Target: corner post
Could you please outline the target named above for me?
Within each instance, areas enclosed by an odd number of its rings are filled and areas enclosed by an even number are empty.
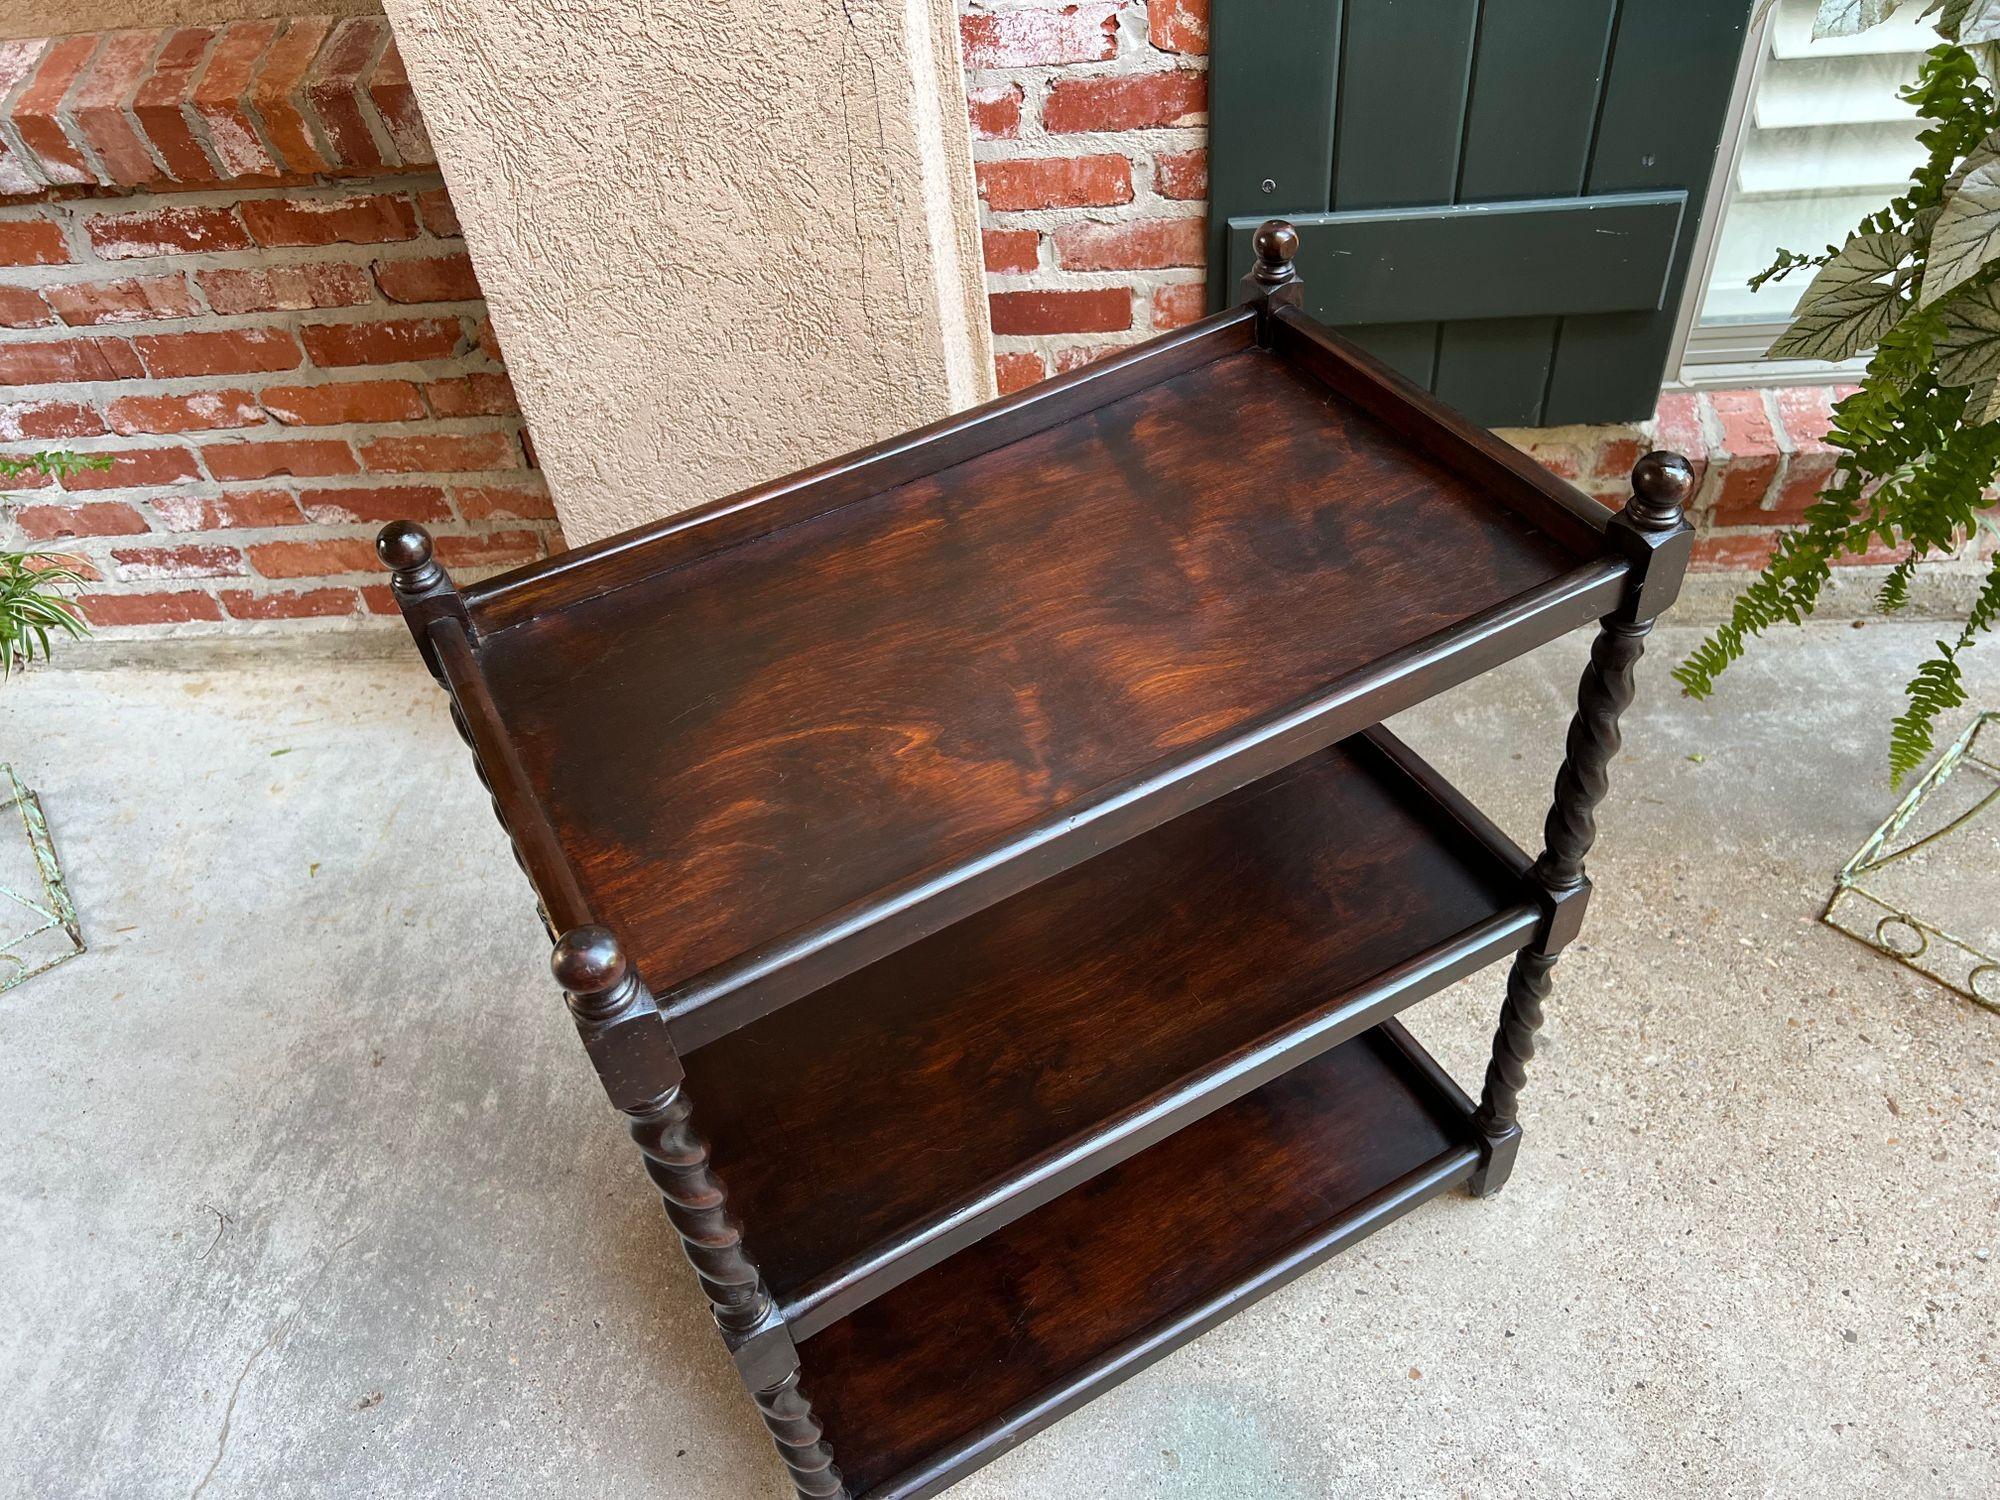
[[[433,539],[424,527],[409,520],[391,522],[378,533],[375,545],[378,557],[391,572],[391,589],[419,651],[434,677],[443,682],[443,673],[427,632],[434,619],[454,618],[470,632],[470,621],[462,598],[445,568],[435,561]]]
[[[1271,314],[1278,306],[1302,307],[1304,290],[1295,264],[1300,242],[1296,228],[1285,220],[1273,219],[1264,222],[1253,234],[1252,243],[1255,259],[1252,269],[1241,279],[1239,301],[1255,305],[1258,310],[1258,343],[1266,349],[1272,345]]]
[[[1655,451],[1642,457],[1632,473],[1633,495],[1607,528],[1608,543],[1632,562],[1626,599],[1601,622],[1582,681],[1544,831],[1544,849],[1528,873],[1543,902],[1543,921],[1535,939],[1517,955],[1510,969],[1497,1034],[1474,1124],[1482,1140],[1482,1160],[1469,1185],[1478,1197],[1496,1192],[1509,1176],[1519,1148],[1518,1105],[1559,953],[1579,932],[1591,890],[1584,861],[1596,838],[1596,810],[1609,790],[1608,766],[1621,746],[1619,719],[1634,697],[1634,670],[1657,617],[1675,598],[1691,547],[1691,530],[1683,515],[1695,481],[1690,465],[1678,455]]]
[[[557,940],[551,960],[553,974],[566,993],[569,1010],[611,1103],[627,1116],[628,1126],[731,1355],[792,1478],[796,1494],[809,1500],[842,1500],[844,1484],[806,1397],[799,1390],[800,1362],[787,1325],[743,1246],[741,1230],[728,1213],[725,1188],[711,1168],[709,1147],[693,1127],[682,1067],[655,1001],[609,928],[593,924],[570,929]]]

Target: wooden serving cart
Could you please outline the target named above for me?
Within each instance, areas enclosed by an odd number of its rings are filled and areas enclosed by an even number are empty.
[[[1583,865],[1646,633],[1677,591],[1689,551],[1689,465],[1670,453],[1642,458],[1625,508],[1613,514],[1358,351],[1300,311],[1291,226],[1265,224],[1240,305],[1077,372],[820,467],[459,591],[416,524],[388,526],[378,544],[417,647],[441,683],[543,909],[557,978],[605,1090],[627,1121],[747,1386],[802,1496],[929,1496],[1141,1367],[1437,1193],[1498,1189],[1518,1150],[1517,1101],[1558,952],[1577,934],[1589,890]],[[1590,621],[1599,625],[1538,857],[1532,860],[1378,721]],[[1476,1105],[1414,1042],[1396,1014],[1464,974],[1512,958],[1494,1055]]]

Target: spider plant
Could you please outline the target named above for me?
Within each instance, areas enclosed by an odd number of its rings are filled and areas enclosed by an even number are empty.
[[[85,581],[84,575],[71,565],[72,559],[31,552],[0,552],[0,680],[11,676],[14,670],[49,658],[51,642],[58,634],[78,639],[89,632],[87,623],[64,591]],[[0,455],[0,480],[31,472],[58,477],[89,469],[109,469],[109,457],[61,452]]]
[[[74,604],[58,591],[84,582],[83,576],[63,559],[24,553],[0,553],[0,678],[10,677],[16,668],[29,666],[37,657],[48,659],[52,637],[61,633],[77,639],[89,630]]]

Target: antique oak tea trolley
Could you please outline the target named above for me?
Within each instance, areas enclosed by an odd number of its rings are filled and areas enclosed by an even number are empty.
[[[1677,590],[1689,550],[1687,463],[1667,453],[1641,459],[1624,510],[1611,514],[1319,326],[1300,311],[1293,230],[1266,223],[1242,304],[1110,360],[810,471],[459,591],[413,523],[386,527],[378,546],[419,651],[444,686],[554,938],[553,969],[604,1089],[625,1116],[735,1362],[802,1496],[928,1496],[1267,1292],[1448,1188],[1497,1189],[1516,1157],[1516,1106],[1557,954],[1577,933],[1589,889],[1582,867],[1646,633]],[[1377,721],[1588,621],[1600,621],[1538,858],[1531,860]],[[1475,1106],[1394,1017],[1446,983],[1513,955],[1493,1059]]]

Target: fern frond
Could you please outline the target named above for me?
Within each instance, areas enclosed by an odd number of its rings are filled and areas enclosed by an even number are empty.
[[[1933,751],[1935,721],[1940,715],[1962,705],[1966,699],[1955,644],[1938,640],[1939,655],[1923,663],[1905,689],[1910,706],[1895,720],[1891,730],[1890,757],[1892,783],[1899,785],[1908,774],[1922,766]]]
[[[1892,781],[1897,784],[1925,763],[1934,748],[1935,723],[1940,716],[1965,704],[1966,697],[1959,657],[2000,619],[2000,557],[1995,558],[1956,641],[1937,641],[1938,655],[1924,662],[1905,689],[1908,706],[1892,725],[1890,752]]]
[[[1877,608],[1884,613],[1893,613],[1906,607],[1909,601],[1909,588],[1920,556],[1913,553],[1899,560],[1884,579],[1877,595]]]

